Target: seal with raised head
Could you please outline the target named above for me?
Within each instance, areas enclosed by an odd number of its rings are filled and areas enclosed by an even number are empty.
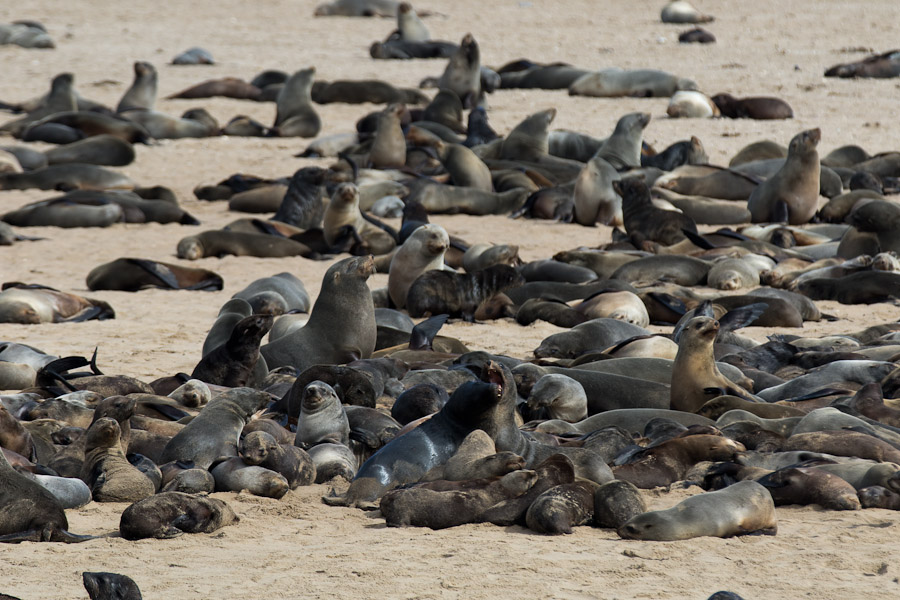
[[[442,269],[444,265],[444,255],[450,244],[448,234],[444,228],[436,224],[426,224],[413,232],[400,247],[393,256],[389,272],[388,287],[391,301],[398,308],[405,308],[409,290],[414,281],[422,274],[429,270]]]
[[[134,64],[134,81],[120,100],[116,108],[116,113],[121,113],[125,111],[134,109],[145,110],[152,110],[155,104],[157,92],[157,71],[151,63],[137,60]]]
[[[221,500],[209,497],[191,495],[179,492],[163,492],[134,503],[125,509],[120,519],[119,530],[123,538],[130,540],[150,538],[166,539],[176,537],[184,533],[211,533],[225,526],[238,522],[239,518],[229,506]]]
[[[594,156],[603,158],[611,165],[618,170],[641,167],[642,141],[643,131],[650,122],[651,114],[643,112],[637,112],[624,115],[617,122],[612,134],[598,148]]]
[[[613,189],[622,197],[622,202],[624,226],[634,245],[640,249],[645,241],[654,242],[667,246],[675,244],[685,239],[685,231],[698,234],[696,223],[689,217],[682,213],[659,208],[652,204],[649,187],[642,181],[634,176],[612,182]]]
[[[350,228],[359,240],[353,249],[353,254],[366,254],[381,255],[389,253],[396,245],[394,238],[384,229],[366,219],[360,210],[359,203],[360,195],[357,186],[351,183],[342,183],[337,187],[325,212],[322,226],[325,242],[331,246],[335,246]]]
[[[722,490],[699,494],[686,499],[671,509],[646,512],[631,519],[618,529],[619,536],[628,539],[662,541],[681,540],[704,536],[725,537],[749,534],[774,535],[778,529],[774,504],[767,489],[755,481],[741,481]]]
[[[302,371],[315,364],[341,364],[364,358],[369,358],[374,350],[377,334],[372,295],[365,281],[374,273],[374,260],[372,256],[343,259],[331,266],[325,273],[320,293],[313,307],[309,320],[305,326],[263,346],[261,352],[269,369],[290,365]]]
[[[619,179],[619,175],[614,166],[601,156],[596,156],[587,162],[575,182],[573,194],[574,206],[574,220],[583,226],[593,226],[597,223],[608,225],[621,226],[623,221],[621,197],[614,190],[612,184],[615,180]]]
[[[809,222],[817,210],[820,185],[820,163],[816,147],[822,136],[819,128],[800,132],[791,140],[785,162],[781,169],[754,190],[747,201],[753,222],[787,222],[793,226]]]
[[[301,448],[308,449],[318,444],[325,443],[336,443],[349,446],[350,440],[350,427],[346,413],[340,400],[332,387],[326,383],[317,380],[310,383],[303,389],[294,445]]]
[[[198,468],[208,468],[219,457],[238,457],[239,436],[250,417],[268,404],[269,394],[247,388],[237,388],[227,391],[210,401],[199,415],[198,415],[167,443],[160,458],[161,464],[177,460],[193,461]]]
[[[243,387],[248,385],[259,358],[259,349],[262,338],[271,328],[275,317],[268,315],[252,315],[244,318],[235,325],[228,340],[204,355],[191,373],[191,378],[211,384],[229,387]]]
[[[462,100],[464,107],[469,108],[477,105],[482,94],[481,85],[481,70],[479,46],[471,33],[467,33],[462,39],[456,52],[451,56],[445,69],[438,81],[438,88],[451,90]]]
[[[321,129],[321,120],[312,105],[311,93],[313,81],[316,71],[314,66],[296,71],[285,83],[278,95],[276,102],[276,116],[272,129],[272,134],[283,137],[303,137],[308,138],[315,137]]]
[[[157,492],[153,482],[143,473],[128,462],[120,444],[120,427],[115,419],[104,417],[95,421],[88,429],[85,435],[84,449],[85,457],[80,478],[91,487],[93,499],[98,502],[134,502],[148,497]]]

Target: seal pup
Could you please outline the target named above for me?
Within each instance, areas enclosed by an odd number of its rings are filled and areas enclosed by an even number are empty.
[[[105,263],[92,269],[86,277],[86,284],[89,290],[117,290],[135,292],[151,288],[170,289],[204,290],[206,291],[221,290],[224,284],[221,276],[209,270],[187,267],[137,258],[121,258]]]
[[[691,24],[706,23],[714,21],[714,16],[703,14],[689,2],[685,0],[673,0],[664,6],[661,12],[661,20],[663,23],[686,24]]]
[[[312,484],[316,478],[315,464],[304,450],[295,446],[279,444],[273,436],[263,431],[254,431],[245,435],[241,441],[240,454],[245,463],[252,466],[258,466],[278,473],[285,477],[291,489]]]
[[[800,505],[817,504],[827,510],[859,510],[861,506],[856,489],[849,483],[836,475],[813,468],[798,466],[778,470],[756,480],[767,488],[776,506],[796,504]]]
[[[114,418],[102,417],[94,422],[85,433],[84,454],[84,461],[80,477],[91,489],[93,499],[98,502],[135,502],[157,493],[154,484],[147,476],[128,462],[120,444],[120,426]]]
[[[83,584],[91,600],[142,600],[142,596],[138,585],[129,576],[106,572],[82,572],[82,578]]]
[[[779,98],[769,97],[753,97],[737,98],[725,92],[711,97],[712,101],[722,116],[735,119],[746,118],[759,120],[786,119],[794,118],[793,111],[787,103]]]
[[[116,113],[121,113],[132,109],[145,110],[153,110],[157,94],[157,81],[158,77],[156,69],[151,63],[137,60],[134,64],[134,79],[131,85],[120,100],[116,108]]]
[[[820,185],[820,163],[816,147],[822,136],[819,128],[800,132],[791,140],[784,165],[772,176],[754,189],[747,202],[753,222],[787,222],[793,226],[809,222],[817,210]]]
[[[632,518],[647,511],[646,502],[638,488],[628,481],[620,480],[615,480],[602,485],[594,492],[594,525],[601,528],[608,528],[617,529]]]
[[[315,364],[341,364],[370,357],[374,351],[377,333],[372,295],[365,281],[374,273],[374,260],[372,256],[347,258],[336,263],[325,272],[320,293],[305,326],[263,346],[260,351],[270,369],[290,365],[302,371]]]
[[[321,129],[321,120],[312,105],[311,92],[314,77],[316,72],[315,67],[310,67],[295,72],[285,83],[278,95],[276,102],[276,116],[272,129],[272,135],[284,137],[300,137],[311,138],[317,136]]]
[[[388,287],[390,298],[396,308],[405,308],[409,290],[414,281],[426,271],[444,268],[444,254],[450,247],[449,237],[445,229],[438,224],[426,224],[414,231],[398,249],[392,258],[388,276]]]
[[[119,530],[122,537],[128,540],[134,540],[150,538],[167,539],[179,536],[183,533],[211,533],[223,527],[238,522],[239,518],[227,504],[219,499],[176,492],[163,492],[134,503],[125,509],[120,519]]]
[[[482,270],[463,274],[441,270],[429,270],[419,275],[409,288],[405,304],[410,317],[434,316],[444,314],[472,322],[478,307],[497,294],[525,283],[525,279],[519,271],[507,265],[495,265]]]
[[[731,395],[755,402],[756,398],[723,376],[717,367],[713,352],[713,345],[719,330],[719,322],[709,317],[695,317],[686,324],[678,343],[679,345],[672,372],[671,389],[671,409],[694,413],[701,409],[706,402],[722,395]]]
[[[243,387],[248,385],[258,361],[260,343],[264,335],[271,329],[274,319],[273,315],[260,315],[256,314],[244,318],[234,326],[228,339],[225,343],[214,348],[204,355],[191,373],[191,378],[210,384],[232,387]]]
[[[648,186],[642,181],[634,176],[629,178],[617,180],[612,183],[613,188],[622,198],[623,218],[625,229],[636,247],[641,248],[645,242],[655,242],[668,247],[686,239],[685,231],[698,235],[697,227],[693,219],[682,213],[661,209],[653,205]]]
[[[395,238],[383,228],[367,219],[360,210],[359,203],[360,197],[359,190],[355,184],[349,183],[342,183],[336,189],[325,211],[322,226],[325,242],[331,246],[335,246],[346,233],[347,227],[351,229],[355,237],[359,240],[352,249],[354,254],[365,254],[382,255],[387,254],[393,250],[396,244]]]
[[[572,483],[559,485],[549,489],[536,498],[527,511],[525,518],[527,527],[533,531],[540,533],[555,535],[572,533],[572,527],[588,524],[594,520],[594,500],[595,490],[600,487],[592,481],[580,480]]]
[[[695,495],[684,500],[671,509],[644,513],[631,519],[618,529],[619,536],[626,539],[661,541],[681,540],[704,536],[725,537],[749,534],[774,535],[778,529],[774,504],[767,489],[755,481],[741,481],[722,490]]]

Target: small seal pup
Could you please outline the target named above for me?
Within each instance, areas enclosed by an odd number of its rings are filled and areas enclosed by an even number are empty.
[[[141,592],[134,580],[127,576],[108,572],[82,572],[82,578],[83,584],[91,600],[142,600]]]
[[[284,137],[298,137],[311,138],[317,136],[321,129],[321,120],[312,105],[311,92],[314,77],[316,71],[314,66],[296,71],[285,83],[278,95],[276,102],[276,116],[272,129],[272,135]]]
[[[525,520],[527,527],[533,531],[540,533],[555,535],[572,533],[574,526],[584,525],[592,522],[594,518],[594,500],[595,490],[601,486],[588,480],[580,480],[572,483],[558,485],[544,492],[536,498],[526,512]]]
[[[426,224],[413,232],[400,247],[392,258],[388,277],[388,289],[391,301],[398,308],[405,308],[407,296],[412,283],[423,273],[430,270],[440,269],[444,268],[444,255],[450,244],[448,234],[444,228],[436,224]]]
[[[778,529],[774,503],[767,489],[755,481],[741,481],[719,491],[702,493],[686,499],[671,509],[646,512],[631,519],[618,529],[619,535],[626,539],[661,541],[681,540],[704,536],[725,537],[748,534],[774,535]]]
[[[356,360],[370,358],[374,350],[377,336],[373,298],[366,281],[375,271],[374,257],[369,256],[347,258],[335,263],[326,271],[320,292],[306,325],[263,346],[260,351],[269,369],[290,365],[302,371],[315,364],[342,364]]]
[[[652,202],[649,189],[643,181],[634,177],[630,177],[612,182],[613,189],[622,197],[623,218],[625,229],[635,246],[640,248],[645,241],[656,242],[667,247],[686,239],[685,230],[698,235],[696,223],[689,217],[681,213],[658,208]]]
[[[330,246],[335,246],[346,233],[347,227],[351,228],[356,237],[359,241],[353,249],[354,254],[363,253],[377,255],[387,254],[394,249],[396,243],[393,236],[383,229],[366,218],[360,210],[359,204],[360,196],[359,190],[355,184],[349,183],[342,183],[336,189],[325,211],[322,229],[326,243]]]
[[[313,446],[323,443],[336,443],[349,446],[350,440],[350,426],[345,410],[333,388],[326,383],[317,380],[310,383],[303,389],[294,445],[307,450]]]
[[[722,375],[717,366],[713,352],[713,347],[719,328],[719,322],[709,317],[695,317],[688,322],[682,332],[679,342],[679,346],[672,370],[671,391],[671,409],[695,413],[708,401],[722,395],[733,395],[752,401],[757,401],[754,397]]]
[[[446,314],[452,317],[461,317],[467,321],[473,322],[478,308],[497,294],[525,283],[524,277],[515,268],[505,265],[494,265],[485,269],[471,273],[462,274],[440,270],[432,270],[424,272],[412,283],[407,294],[406,307],[411,317]]]
[[[821,138],[821,132],[818,128],[800,132],[791,140],[784,165],[771,177],[757,187],[750,196],[747,202],[753,222],[787,222],[792,225],[807,224],[817,211],[820,185],[820,163],[816,148]]]
[[[179,492],[163,492],[134,503],[125,509],[120,519],[119,530],[122,537],[128,540],[151,538],[166,539],[179,536],[183,533],[211,533],[225,526],[238,522],[239,518],[225,502],[214,498],[192,495]]]
[[[546,374],[539,379],[532,389],[527,402],[530,409],[546,408],[548,419],[560,419],[572,423],[583,420],[588,417],[587,397],[581,384],[565,375],[559,374]]]
[[[280,474],[285,477],[291,489],[312,484],[316,478],[316,471],[315,466],[308,454],[302,449],[295,446],[279,444],[273,436],[263,431],[253,431],[243,437],[241,441],[240,454],[245,463],[252,466],[259,466]]]
[[[258,361],[260,343],[264,335],[270,331],[275,317],[267,315],[252,315],[244,318],[235,325],[228,340],[223,344],[216,347],[203,356],[192,372],[190,377],[206,383],[228,387],[243,387],[248,385]]]

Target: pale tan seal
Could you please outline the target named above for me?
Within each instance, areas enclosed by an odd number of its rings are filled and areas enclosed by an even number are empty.
[[[434,269],[442,269],[444,265],[444,255],[449,246],[449,236],[444,228],[435,224],[427,224],[415,231],[403,244],[397,251],[392,259],[389,273],[388,286],[390,297],[395,306],[399,308],[405,307],[407,294],[412,284],[423,272]]]
[[[702,493],[686,499],[671,509],[644,513],[629,520],[618,531],[620,536],[627,539],[665,541],[689,539],[702,536],[727,537],[752,533],[757,534],[774,535],[778,529],[774,503],[767,489],[755,481],[741,481],[719,491]]]
[[[404,105],[395,103],[388,106],[378,115],[377,126],[369,155],[369,163],[373,168],[382,169],[398,168],[404,166],[406,162],[406,140],[401,127],[401,117],[406,110]]]
[[[650,322],[649,316],[645,305],[641,298],[631,291],[610,291],[597,294],[587,299],[575,306],[575,310],[585,315],[588,319],[609,318],[620,320],[642,327],[647,327]]]
[[[613,190],[612,182],[619,179],[619,175],[615,168],[607,160],[599,155],[588,161],[576,179],[573,192],[574,210],[574,220],[583,226],[593,226],[597,223],[613,226],[623,226],[623,219],[621,197]]]
[[[821,131],[817,128],[799,133],[791,140],[785,162],[781,169],[754,190],[747,202],[753,222],[787,221],[790,225],[797,225],[809,222],[817,210],[820,185],[820,163],[816,147],[821,138]]]
[[[308,138],[315,137],[321,129],[321,120],[312,105],[311,92],[314,77],[316,71],[314,66],[296,71],[285,83],[277,97],[276,104],[276,116],[272,130],[273,134],[283,137],[301,137]]]
[[[147,476],[129,463],[120,445],[120,426],[114,418],[103,417],[95,421],[88,429],[85,435],[84,456],[81,478],[91,489],[93,499],[98,502],[135,502],[153,495],[156,491],[154,484]]]
[[[326,243],[334,247],[342,236],[346,235],[346,228],[350,227],[360,239],[361,243],[357,245],[357,251],[375,255],[388,254],[396,245],[392,236],[383,229],[366,220],[361,213],[359,206],[359,191],[356,185],[349,183],[344,183],[337,188],[324,214],[323,227],[323,232]]]
[[[397,22],[400,39],[404,41],[421,42],[429,40],[431,36],[429,30],[409,2],[402,2],[398,5],[397,12]]]
[[[581,384],[568,376],[561,374],[546,374],[541,377],[532,389],[527,402],[529,409],[546,408],[547,419],[558,419],[573,423],[580,421],[588,417],[588,406],[587,397]]]
[[[672,0],[661,10],[661,19],[663,23],[684,24],[696,24],[712,22],[714,17],[702,13],[688,1],[684,0]]]
[[[666,110],[666,114],[672,118],[709,118],[720,115],[720,110],[710,98],[701,92],[690,90],[678,90],[671,98]]]

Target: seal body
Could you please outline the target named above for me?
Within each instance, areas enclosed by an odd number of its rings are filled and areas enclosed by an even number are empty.
[[[239,520],[231,508],[223,501],[208,497],[196,496],[179,492],[163,492],[130,505],[122,514],[119,527],[122,537],[129,540],[152,538],[171,538],[186,533],[210,533]]]
[[[820,185],[820,163],[816,148],[821,136],[819,128],[800,132],[791,140],[786,161],[779,171],[757,187],[749,197],[747,206],[750,211],[753,222],[786,221],[792,225],[807,223],[813,216],[817,209]]]

